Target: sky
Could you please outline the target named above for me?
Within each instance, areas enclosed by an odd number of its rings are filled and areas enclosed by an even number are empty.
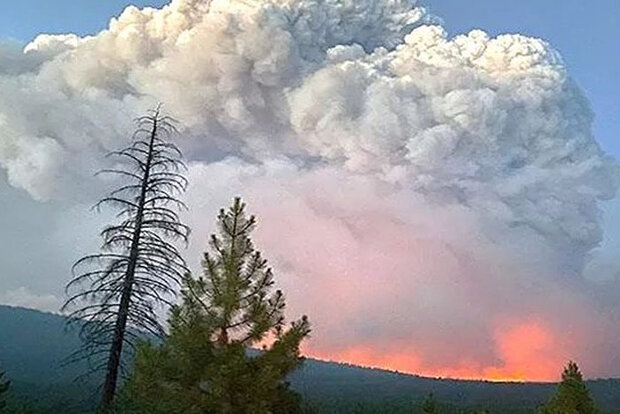
[[[96,233],[111,214],[95,214],[87,208],[109,184],[92,178],[92,168],[105,165],[102,154],[123,144],[134,116],[160,100],[184,124],[183,148],[190,163],[187,220],[196,235],[186,254],[194,268],[217,210],[239,193],[261,220],[255,239],[274,266],[279,283],[288,295],[291,316],[308,313],[315,330],[304,351],[313,356],[430,375],[468,378],[554,380],[566,358],[578,358],[589,377],[620,376],[620,360],[615,351],[620,344],[620,265],[614,255],[620,244],[620,203],[617,198],[619,145],[614,138],[618,127],[620,57],[615,43],[619,36],[620,5],[612,1],[550,1],[364,0],[345,7],[306,0],[275,0],[227,1],[179,0],[163,10],[130,9],[107,26],[130,2],[30,1],[4,3],[0,25],[0,178],[0,302],[53,310],[58,308],[71,261],[98,246]],[[133,2],[160,8],[165,2]],[[78,36],[43,36],[31,43],[41,33]]]

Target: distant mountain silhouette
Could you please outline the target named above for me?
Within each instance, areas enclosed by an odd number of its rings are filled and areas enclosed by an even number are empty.
[[[434,379],[376,369],[371,369],[345,364],[308,359],[300,369],[289,378],[292,384],[319,413],[335,413],[401,413],[419,412],[415,410],[428,393],[432,392],[443,408],[442,412],[480,412],[476,411],[461,411],[465,407],[485,409],[492,413],[531,413],[550,396],[556,386],[552,384],[528,383],[493,383],[489,382]],[[62,413],[81,413],[96,400],[93,382],[73,380],[86,369],[85,363],[63,366],[62,362],[78,345],[79,341],[75,332],[65,330],[65,320],[63,316],[28,309],[0,306],[0,363],[7,376],[13,381],[15,394],[43,400],[55,400]],[[620,413],[620,379],[588,381],[588,385],[600,408],[606,413]]]

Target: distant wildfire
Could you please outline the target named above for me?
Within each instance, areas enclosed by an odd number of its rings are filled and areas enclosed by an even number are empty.
[[[550,331],[537,322],[525,322],[505,331],[498,331],[495,341],[498,361],[494,364],[485,365],[477,361],[468,359],[465,351],[462,359],[452,366],[440,367],[427,366],[423,356],[415,352],[415,346],[397,342],[388,347],[373,345],[357,345],[338,351],[323,351],[306,346],[305,353],[309,356],[324,360],[350,363],[367,367],[378,368],[430,377],[496,381],[501,382],[516,382],[529,381],[552,382],[558,381],[563,366],[569,358],[567,352],[558,352],[559,344]]]

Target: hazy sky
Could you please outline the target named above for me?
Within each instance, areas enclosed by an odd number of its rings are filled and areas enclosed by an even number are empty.
[[[153,11],[129,10],[104,33],[98,34],[130,1],[25,0],[3,4],[0,20],[0,144],[0,302],[57,309],[72,259],[97,247],[96,231],[108,217],[87,211],[103,185],[89,171],[102,164],[102,154],[122,144],[133,116],[159,100],[185,125],[183,146],[190,162],[189,221],[195,233],[187,258],[195,266],[217,209],[240,193],[262,220],[256,240],[275,267],[293,314],[308,313],[316,329],[306,351],[312,355],[433,375],[494,378],[553,379],[566,357],[580,359],[588,376],[619,376],[620,264],[615,257],[620,243],[620,207],[616,194],[620,148],[615,138],[619,129],[620,3],[613,1],[557,1],[361,0],[344,7],[307,0],[273,0],[270,8],[261,7],[268,0],[216,0],[210,9],[206,0],[177,0],[172,8]],[[75,36],[41,37],[22,54],[22,47],[41,33],[97,35],[86,41]],[[161,7],[165,1],[131,3]]]

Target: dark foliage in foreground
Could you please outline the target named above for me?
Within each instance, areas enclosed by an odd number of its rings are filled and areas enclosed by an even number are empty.
[[[289,388],[285,377],[302,363],[299,351],[300,342],[310,333],[309,321],[304,317],[284,327],[285,300],[282,291],[272,291],[274,281],[272,272],[259,252],[254,249],[250,236],[256,224],[255,216],[246,216],[244,203],[236,199],[228,210],[222,209],[218,217],[218,235],[211,235],[209,252],[205,253],[203,261],[203,275],[196,278],[188,274],[183,280],[182,303],[173,307],[169,321],[170,333],[161,345],[144,344],[137,353],[133,374],[126,388],[126,399],[135,412],[154,414],[250,413],[257,414],[293,414],[301,412],[301,397]],[[260,345],[270,335],[274,340],[270,346],[264,345],[261,352],[248,352],[248,347]]]
[[[571,360],[565,368],[562,374],[562,379],[558,386],[557,392],[541,410],[541,414],[597,414],[598,411],[590,395],[581,373],[576,363]]]
[[[424,400],[422,404],[422,411],[426,414],[438,414],[439,412],[439,407],[437,402],[434,397],[433,393],[429,393],[427,397]]]
[[[4,372],[0,371],[0,414],[6,407],[6,402],[5,397],[9,389],[10,385],[10,381],[8,381],[3,378],[4,376]]]

